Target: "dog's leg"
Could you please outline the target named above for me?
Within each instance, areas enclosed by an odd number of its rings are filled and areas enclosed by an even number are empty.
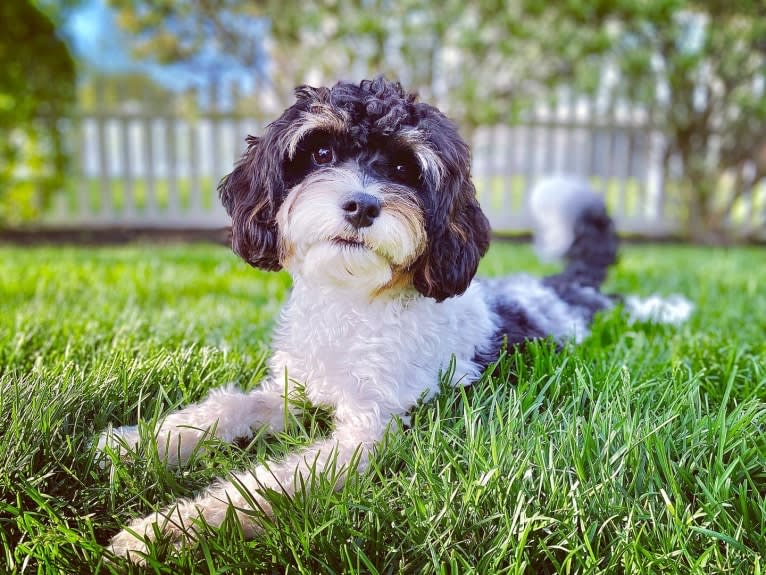
[[[170,414],[161,423],[155,434],[158,452],[161,459],[171,465],[177,465],[186,462],[201,439],[208,433],[220,439],[230,442],[238,438],[250,438],[256,428],[264,428],[271,433],[284,430],[286,405],[284,392],[261,387],[247,393],[230,386],[215,390],[203,401]],[[125,426],[103,432],[98,439],[98,449],[103,450],[106,445],[118,450],[126,445],[133,450],[140,440],[137,426]]]
[[[134,521],[112,539],[111,548],[116,555],[129,557],[133,562],[140,562],[147,551],[147,539],[154,539],[156,529],[182,546],[195,538],[195,522],[201,518],[210,526],[219,527],[231,506],[239,521],[246,536],[253,537],[259,528],[252,516],[253,506],[259,507],[267,513],[271,513],[270,505],[259,491],[265,487],[293,495],[302,484],[309,490],[314,476],[330,471],[338,489],[344,484],[349,468],[354,465],[361,470],[366,467],[371,450],[384,434],[387,425],[381,424],[371,429],[367,426],[339,425],[331,436],[278,462],[261,465],[250,471],[235,474],[232,479],[218,483],[194,500],[180,500],[165,510]]]

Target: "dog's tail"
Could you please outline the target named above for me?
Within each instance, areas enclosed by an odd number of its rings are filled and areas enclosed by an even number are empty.
[[[694,304],[681,295],[640,297],[632,295],[584,296],[582,290],[571,290],[571,285],[598,288],[605,279],[609,266],[616,262],[619,242],[614,223],[608,214],[603,199],[586,182],[574,178],[554,177],[540,182],[533,188],[529,205],[535,228],[535,248],[542,259],[563,259],[567,262],[564,271],[557,275],[546,278],[546,284],[557,290],[559,294],[594,312],[606,306],[601,298],[606,297],[614,303],[623,304],[630,321],[646,321],[656,323],[680,324],[686,321],[694,311]]]
[[[556,277],[571,283],[598,288],[604,280],[609,266],[616,261],[619,241],[613,221],[607,212],[604,200],[585,181],[569,177],[554,177],[539,182],[532,190],[529,206],[535,229],[535,248],[542,259],[564,258],[566,262],[565,270]]]

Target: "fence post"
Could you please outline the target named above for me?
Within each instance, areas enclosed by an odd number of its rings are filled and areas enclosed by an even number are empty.
[[[121,117],[119,125],[120,135],[121,167],[120,174],[123,181],[123,207],[125,217],[129,219],[136,216],[133,177],[133,168],[131,144],[131,139],[130,139],[132,123],[129,114],[125,113]]]
[[[164,135],[167,185],[168,195],[168,199],[167,208],[170,215],[175,218],[181,216],[181,212],[179,199],[178,168],[178,153],[177,132],[179,125],[180,117],[177,98],[174,98],[172,109],[166,117],[164,121]]]
[[[200,104],[201,92],[199,88],[192,90],[195,113],[189,124],[189,135],[190,175],[190,197],[189,206],[192,216],[197,217],[201,216],[200,166],[201,160],[199,147],[200,127]]]
[[[96,85],[96,106],[95,117],[96,115],[98,169],[99,189],[100,194],[99,201],[99,213],[102,218],[107,219],[111,216],[112,209],[111,194],[111,187],[109,177],[108,155],[109,145],[107,141],[106,128],[106,118],[108,113],[104,90],[105,88],[103,82],[99,80]]]
[[[215,194],[216,184],[245,150],[244,138],[247,133],[258,134],[260,129],[247,121],[254,117],[243,112],[243,98],[236,84],[221,86],[213,82],[190,90],[191,108],[187,113],[178,100],[170,110],[111,106],[104,94],[104,84],[98,81],[94,109],[80,108],[76,122],[62,124],[75,139],[74,156],[82,173],[76,188],[74,225],[203,226],[217,227],[227,224],[227,217]],[[474,172],[481,202],[494,224],[503,231],[526,230],[526,194],[540,176],[569,171],[590,179],[612,197],[616,216],[639,232],[667,232],[668,216],[665,205],[662,135],[652,118],[620,103],[611,95],[603,117],[596,114],[596,102],[563,89],[551,106],[536,105],[527,110],[518,124],[479,127],[473,133]],[[638,154],[644,154],[642,172],[636,170]],[[122,189],[122,202],[115,202],[115,189]],[[753,200],[753,213],[760,207],[760,200]],[[91,199],[92,191],[101,197]]]

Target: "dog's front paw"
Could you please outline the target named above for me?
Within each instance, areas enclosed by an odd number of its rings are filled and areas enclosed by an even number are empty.
[[[98,463],[101,468],[105,467],[111,462],[110,455],[115,452],[120,458],[125,459],[136,450],[139,440],[138,426],[121,426],[123,427],[110,428],[102,432],[98,437],[96,444],[96,449],[98,453]]]
[[[158,513],[153,513],[143,518],[134,520],[124,529],[114,536],[109,545],[109,549],[115,557],[123,557],[137,564],[144,564],[147,556],[150,552],[150,545],[159,537],[166,539],[172,545],[171,549],[178,550],[194,541],[198,537],[193,524],[200,516],[200,512],[191,500],[180,500],[175,505]]]
[[[145,564],[146,558],[149,552],[147,542],[148,533],[142,537],[140,531],[124,529],[113,537],[110,543],[109,548],[113,555],[125,558],[136,564]]]

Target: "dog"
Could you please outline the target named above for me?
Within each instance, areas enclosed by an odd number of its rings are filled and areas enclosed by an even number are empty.
[[[562,272],[543,278],[521,275],[489,280],[474,280],[477,267],[490,242],[490,226],[478,203],[472,179],[470,149],[447,116],[381,76],[358,84],[341,82],[329,88],[299,87],[293,104],[258,137],[248,136],[246,153],[219,185],[219,195],[232,220],[232,249],[254,268],[289,271],[293,280],[292,292],[280,315],[274,338],[269,377],[250,393],[227,387],[213,391],[204,401],[166,416],[156,431],[157,450],[169,465],[183,464],[208,432],[225,441],[251,437],[257,429],[275,433],[285,428],[286,396],[300,385],[311,403],[332,406],[335,427],[328,437],[280,461],[267,462],[222,480],[194,499],[182,499],[167,508],[133,522],[110,541],[111,552],[140,562],[157,532],[180,545],[194,540],[199,519],[218,527],[228,513],[234,513],[247,537],[256,536],[258,527],[251,514],[255,505],[270,514],[264,487],[291,494],[332,465],[339,485],[353,466],[361,471],[392,421],[405,418],[416,403],[437,393],[446,373],[451,386],[472,384],[505,348],[513,350],[531,340],[550,338],[558,345],[585,337],[595,314],[626,302],[599,289],[617,255],[618,237],[603,200],[584,183],[568,179],[548,180],[535,188],[530,207],[536,222],[536,243],[541,252],[566,259]],[[688,301],[627,301],[636,312],[663,321],[680,321],[689,315]],[[140,441],[136,427],[119,427],[101,435],[98,448],[126,449]]]

